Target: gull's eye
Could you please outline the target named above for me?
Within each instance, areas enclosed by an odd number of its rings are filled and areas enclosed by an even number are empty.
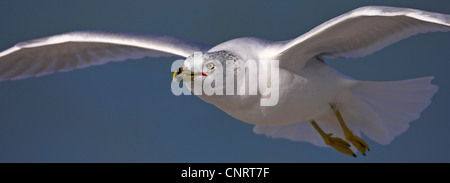
[[[211,70],[215,68],[215,65],[213,63],[209,63],[208,65],[207,63],[207,68]]]

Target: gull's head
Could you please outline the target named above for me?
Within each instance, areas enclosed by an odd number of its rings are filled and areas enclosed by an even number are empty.
[[[193,81],[199,79],[203,80],[209,77],[213,79],[219,77],[224,77],[226,62],[229,61],[236,61],[238,58],[233,54],[229,52],[225,51],[219,51],[215,52],[209,52],[205,53],[197,52],[190,56],[186,58],[184,62],[184,66],[179,68],[174,72],[173,77],[173,82],[179,82],[189,80]]]
[[[216,52],[196,53],[186,58],[183,62],[183,66],[175,70],[173,77],[173,82],[181,82],[189,90],[206,102],[219,106],[236,106],[236,102],[242,105],[247,105],[249,100],[253,102],[260,97],[255,94],[250,94],[250,86],[255,87],[255,82],[249,82],[252,81],[257,81],[256,78],[250,76],[256,76],[257,65],[253,60],[249,60],[251,64],[247,64],[242,61],[241,57],[236,56],[234,53],[227,51],[214,51]],[[175,88],[179,88],[180,85],[174,84]],[[177,65],[180,66],[182,62],[178,62]],[[245,84],[247,79],[249,84]]]

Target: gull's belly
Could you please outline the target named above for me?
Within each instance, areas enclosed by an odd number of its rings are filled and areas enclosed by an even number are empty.
[[[228,105],[214,104],[218,107],[230,115],[240,120],[251,124],[268,126],[287,125],[310,120],[326,112],[329,112],[329,105],[334,99],[340,88],[338,80],[342,77],[333,70],[329,73],[328,65],[326,69],[317,69],[310,73],[306,71],[300,75],[294,74],[288,71],[280,69],[280,75],[279,100],[276,106],[260,106],[260,95],[252,96],[245,98],[233,96],[228,96]]]

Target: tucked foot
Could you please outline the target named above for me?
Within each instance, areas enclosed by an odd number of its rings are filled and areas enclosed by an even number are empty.
[[[344,154],[356,157],[356,156],[350,148],[350,144],[342,139],[338,137],[330,137],[333,135],[330,133],[328,134],[323,131],[314,120],[310,120],[310,122],[312,125],[322,137],[324,140],[325,144],[326,144],[332,147],[338,151]]]
[[[344,154],[349,155],[355,157],[356,157],[356,155],[350,148],[350,144],[342,139],[338,137],[330,137],[332,136],[331,132],[330,134],[326,134],[323,138],[326,144],[332,147],[338,151]]]
[[[352,145],[356,147],[359,152],[365,156],[366,150],[370,151],[370,149],[368,145],[363,139],[359,137],[354,135],[352,131],[348,128],[344,121],[342,116],[335,104],[330,104],[330,106],[333,110],[343,130],[345,137]]]
[[[345,132],[344,131],[346,139],[355,147],[356,147],[359,152],[365,156],[366,154],[366,148],[369,152],[370,150],[370,149],[367,143],[361,138],[357,136],[353,135],[353,133],[349,130],[347,133]]]

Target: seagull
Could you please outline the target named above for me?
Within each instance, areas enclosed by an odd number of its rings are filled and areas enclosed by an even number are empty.
[[[298,141],[308,142],[321,147],[331,147],[344,154],[356,157],[356,151],[366,156],[366,151],[370,150],[369,146],[361,137],[361,133],[379,144],[389,144],[394,138],[407,130],[410,122],[419,118],[421,112],[431,103],[431,98],[439,88],[431,83],[433,76],[399,81],[376,82],[372,81],[361,81],[345,75],[332,68],[323,61],[324,57],[335,58],[357,58],[366,56],[398,41],[420,33],[450,31],[450,15],[405,8],[378,6],[369,6],[356,9],[325,22],[299,37],[284,41],[271,41],[258,38],[248,37],[233,39],[214,46],[175,37],[158,35],[95,31],[78,31],[22,42],[0,53],[0,81],[15,80],[103,64],[113,61],[120,61],[145,57],[163,57],[176,56],[186,58],[183,66],[174,71],[173,81],[185,80],[202,81],[211,76],[215,77],[215,66],[224,63],[226,59],[251,60],[262,62],[269,60],[279,60],[279,102],[273,106],[261,106],[259,101],[264,95],[197,95],[204,101],[212,104],[237,119],[255,125],[253,132],[275,138],[282,138]],[[200,62],[193,62],[192,56],[197,52],[204,53]],[[205,68],[205,72],[200,74],[193,72],[194,68]]]

